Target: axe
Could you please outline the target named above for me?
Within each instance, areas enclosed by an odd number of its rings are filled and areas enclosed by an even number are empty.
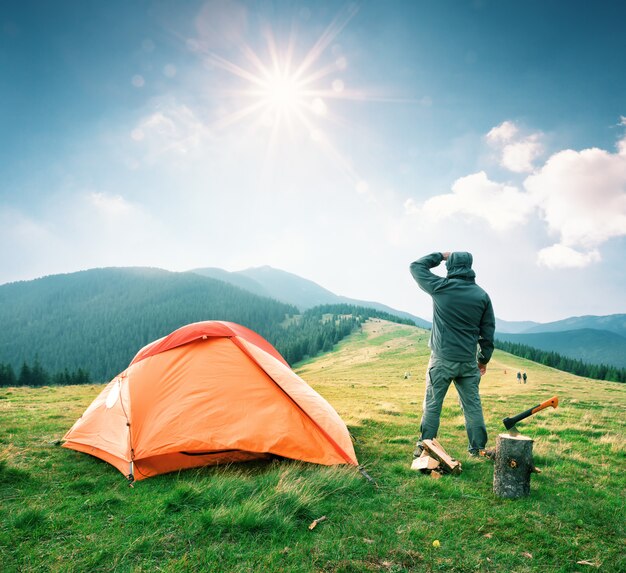
[[[550,406],[554,408],[558,407],[558,396],[555,396],[550,399],[538,405],[512,417],[508,417],[503,419],[503,423],[506,429],[509,430],[513,428],[516,423]]]

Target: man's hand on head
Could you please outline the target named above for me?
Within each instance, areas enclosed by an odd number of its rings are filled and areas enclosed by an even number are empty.
[[[481,376],[486,374],[487,368],[488,367],[484,364],[478,363],[478,366]]]
[[[442,252],[442,257],[444,261],[447,260],[450,255],[450,252]]]

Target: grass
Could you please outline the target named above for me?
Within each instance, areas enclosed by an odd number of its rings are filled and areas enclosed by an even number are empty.
[[[58,447],[58,441],[99,391],[100,386],[0,389],[0,570],[5,571],[197,571],[392,572],[415,571],[570,572],[626,570],[624,555],[624,461],[626,448],[623,415],[626,404],[626,387],[576,377],[497,351],[480,388],[491,439],[503,430],[501,419],[559,394],[560,408],[547,410],[519,424],[519,428],[534,439],[535,462],[544,472],[533,477],[530,497],[515,501],[497,499],[492,492],[492,467],[489,462],[467,459],[463,418],[452,389],[445,401],[439,440],[463,463],[463,475],[436,480],[409,470],[413,446],[418,433],[424,374],[428,358],[427,335],[423,330],[373,320],[359,333],[342,342],[334,352],[299,365],[297,372],[334,405],[353,433],[358,458],[378,483],[374,486],[348,467],[324,467],[287,461],[244,464],[192,470],[150,478],[129,489],[120,472],[98,459]],[[518,385],[514,374],[523,369],[530,375],[528,385]],[[328,518],[309,531],[308,525],[322,514]]]

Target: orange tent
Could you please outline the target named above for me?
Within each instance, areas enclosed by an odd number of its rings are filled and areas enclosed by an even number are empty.
[[[289,368],[288,364],[273,346],[258,334],[237,324],[218,321],[208,321],[187,325],[144,347],[135,357],[127,368],[109,383],[64,437],[64,447],[87,453],[107,461],[133,481],[185,468],[262,458],[269,454],[326,465],[358,464],[347,428],[332,406]]]

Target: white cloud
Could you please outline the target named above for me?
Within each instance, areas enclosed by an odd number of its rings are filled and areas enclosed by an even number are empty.
[[[88,194],[88,202],[92,205],[101,213],[107,216],[112,216],[116,217],[128,215],[133,211],[133,206],[120,195],[112,195],[101,192],[93,192]]]
[[[489,180],[485,172],[481,171],[477,173],[460,178],[453,184],[451,193],[430,198],[420,207],[412,200],[405,201],[405,211],[410,214],[419,213],[425,217],[440,220],[458,214],[467,215],[473,218],[486,221],[494,230],[503,231],[525,222],[533,209],[533,205],[528,196],[514,187]]]
[[[586,266],[593,262],[601,261],[600,253],[595,249],[589,251],[584,253],[558,243],[539,251],[537,260],[540,265],[553,269],[562,268],[581,268]]]
[[[504,146],[501,151],[501,157],[500,164],[504,167],[516,173],[524,173],[531,172],[534,168],[533,161],[543,152],[543,148],[536,133],[521,140]]]
[[[539,207],[541,215],[547,223],[550,230],[560,236],[560,244],[566,247],[586,250],[590,253],[594,249],[611,238],[626,235],[626,154],[613,154],[601,149],[593,148],[580,151],[566,150],[554,154],[537,173],[527,178],[524,185]],[[597,258],[589,256],[588,263]]]
[[[494,127],[487,133],[486,138],[489,143],[493,145],[498,145],[504,142],[511,141],[518,132],[518,129],[514,123],[507,120],[498,126]]]
[[[504,231],[527,222],[534,211],[547,225],[548,231],[558,237],[558,242],[540,251],[537,258],[538,263],[549,268],[579,268],[601,260],[599,247],[608,240],[626,235],[626,137],[618,142],[616,153],[596,148],[579,151],[565,150],[553,154],[544,165],[526,178],[522,190],[510,185],[493,181],[482,171],[457,179],[453,185],[451,193],[431,197],[420,205],[411,198],[404,203],[405,213],[436,221],[459,215],[486,222],[495,230]],[[540,152],[539,133],[519,139],[519,132],[513,122],[504,122],[487,133],[488,142],[499,145],[503,142],[501,163],[508,165],[510,169],[520,171],[532,168],[531,162]]]
[[[491,129],[485,137],[488,143],[498,151],[499,155],[499,164],[503,167],[515,173],[525,173],[533,171],[534,167],[533,163],[536,158],[540,156],[543,151],[543,147],[541,143],[542,134],[539,132],[524,136],[520,135],[520,131],[513,121],[505,121],[501,124]]]
[[[148,158],[154,160],[159,156],[166,153],[172,153],[183,156],[198,150],[211,135],[209,129],[188,106],[171,102],[160,103],[157,110],[141,120],[137,126],[131,131],[131,138],[146,149]]]

